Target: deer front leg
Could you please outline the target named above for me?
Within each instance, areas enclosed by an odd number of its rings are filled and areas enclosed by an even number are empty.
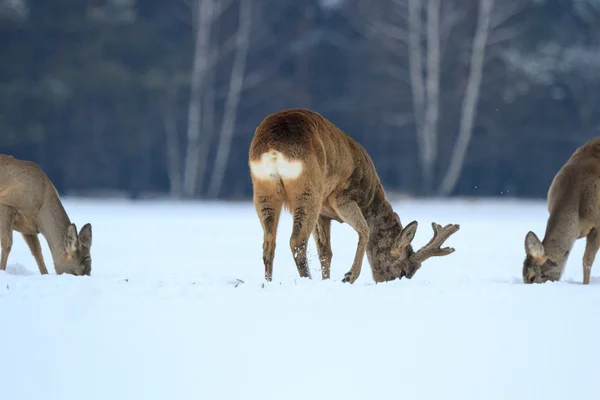
[[[41,275],[48,274],[48,272],[43,257],[40,242],[37,234],[22,234],[22,235],[38,265]]]
[[[321,265],[322,279],[330,279],[330,269],[332,254],[330,238],[331,218],[319,216],[315,230],[313,232],[313,236],[317,245],[317,249]]]
[[[586,285],[590,283],[591,269],[595,259],[598,250],[600,246],[600,235],[597,229],[595,228],[591,230],[586,239],[586,246],[583,259],[583,284]]]
[[[362,264],[370,233],[369,227],[358,205],[354,201],[342,204],[337,204],[336,210],[341,219],[349,224],[358,234],[358,242],[354,260],[350,271],[345,274],[342,282],[354,283],[361,273]]]
[[[12,248],[13,240],[12,227],[13,211],[6,207],[2,207],[0,210],[0,245],[1,249],[0,260],[0,270],[6,270],[7,262],[9,254]]]

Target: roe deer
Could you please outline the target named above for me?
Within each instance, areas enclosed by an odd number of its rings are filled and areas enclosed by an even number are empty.
[[[90,249],[92,242],[92,232],[90,223],[83,226],[78,235],[75,225],[71,223],[54,186],[46,174],[35,163],[16,159],[11,156],[0,155],[0,270],[5,270],[13,242],[13,230],[21,233],[38,265],[41,274],[48,274],[37,233],[41,233],[46,238],[53,258],[56,274],[91,275],[91,262]]]
[[[597,137],[576,149],[570,158],[557,173],[552,182],[548,192],[547,205],[549,213],[543,242],[531,231],[527,233],[525,240],[526,257],[523,266],[523,283],[540,283],[560,280],[570,252],[576,240],[586,236],[586,246],[583,258],[583,284],[589,284],[591,268],[600,245],[600,137]]]
[[[358,243],[352,267],[344,276],[343,282],[354,283],[359,276],[365,251],[376,283],[404,277],[412,278],[424,260],[434,256],[444,256],[454,252],[454,248],[440,248],[446,239],[460,228],[453,224],[443,227],[433,222],[434,237],[428,244],[415,253],[411,245],[417,229],[417,222],[413,221],[403,229],[400,219],[387,200],[381,183],[371,159],[363,147],[321,115],[306,109],[290,109],[269,115],[257,127],[249,152],[249,165],[253,187],[254,204],[264,232],[263,253],[266,280],[271,281],[278,223],[282,206],[293,214],[293,225],[290,246],[300,276],[311,278],[306,258],[307,243],[311,233],[315,240],[321,265],[322,279],[329,279],[332,254],[330,236],[331,220],[349,224],[358,234]]]

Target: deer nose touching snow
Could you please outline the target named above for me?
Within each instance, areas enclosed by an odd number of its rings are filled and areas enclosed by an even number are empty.
[[[293,226],[290,247],[300,276],[311,278],[306,255],[308,239],[312,235],[316,241],[323,279],[329,279],[332,254],[330,238],[331,220],[349,224],[358,234],[358,242],[353,264],[342,280],[353,284],[360,275],[363,257],[366,251],[374,281],[381,282],[413,276],[424,261],[431,257],[450,255],[455,249],[441,246],[450,236],[459,230],[459,225],[451,224],[443,226],[433,223],[434,235],[430,242],[416,252],[411,244],[417,229],[417,221],[412,222],[404,227],[388,201],[372,161],[362,146],[321,115],[306,109],[290,109],[269,115],[258,126],[250,146],[249,165],[253,187],[253,201],[264,232],[263,253],[266,280],[270,281],[272,277],[277,225],[283,207],[293,214]]]
[[[5,270],[13,242],[13,230],[21,233],[38,265],[41,274],[48,274],[38,236],[39,232],[46,238],[52,255],[55,270],[57,274],[91,275],[91,258],[92,230],[90,224],[85,224],[78,233],[75,225],[71,223],[54,186],[46,174],[35,163],[16,159],[11,156],[0,155],[0,243],[1,247],[0,270]]]

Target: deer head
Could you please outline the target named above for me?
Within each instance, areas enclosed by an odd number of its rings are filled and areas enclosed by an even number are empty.
[[[542,283],[550,280],[548,272],[555,270],[558,264],[555,261],[550,259],[545,253],[545,248],[535,233],[530,231],[526,236],[525,241],[525,247],[526,257],[523,266],[523,280],[525,284],[534,283]]]
[[[415,252],[411,245],[416,233],[418,225],[417,221],[413,221],[403,228],[392,243],[391,250],[389,246],[379,246],[377,253],[372,255],[374,266],[374,279],[378,282],[400,279],[404,277],[411,279],[420,268],[423,262],[432,257],[446,256],[454,252],[454,248],[448,247],[440,248],[449,237],[460,229],[459,224],[449,224],[443,227],[435,222],[431,222],[434,233],[432,239],[420,249]]]
[[[65,255],[55,262],[56,271],[60,274],[64,273],[76,275],[91,275],[91,261],[90,250],[92,242],[92,232],[91,225],[88,223],[82,227],[78,235],[75,224],[69,224],[64,239],[64,247]]]

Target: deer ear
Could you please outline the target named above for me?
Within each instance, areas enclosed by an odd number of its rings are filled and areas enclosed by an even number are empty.
[[[79,233],[79,240],[80,244],[88,248],[90,248],[92,243],[92,229],[91,224],[87,223],[82,228]]]
[[[399,236],[396,242],[396,247],[400,249],[404,249],[406,247],[411,243],[415,236],[418,225],[417,221],[413,221],[406,226],[402,231]]]
[[[525,240],[525,250],[527,254],[533,257],[544,257],[545,253],[543,245],[540,241],[538,237],[531,231],[527,233]]]
[[[75,224],[69,224],[66,234],[65,239],[65,249],[67,253],[70,253],[76,250],[77,246],[77,241],[78,239],[77,232]]]

